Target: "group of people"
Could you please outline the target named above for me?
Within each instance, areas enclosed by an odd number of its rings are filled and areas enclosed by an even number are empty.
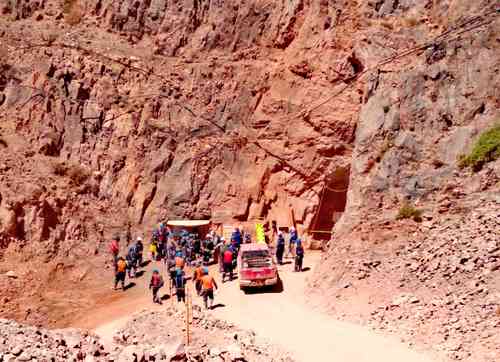
[[[170,288],[174,289],[178,302],[185,302],[186,295],[185,290],[188,278],[185,271],[186,266],[196,267],[193,277],[197,292],[204,299],[204,303],[207,308],[212,307],[214,298],[214,291],[218,286],[214,278],[209,274],[208,267],[217,245],[224,238],[219,238],[215,232],[210,232],[205,239],[201,241],[196,234],[191,234],[184,230],[175,233],[161,223],[153,232],[149,246],[150,262],[160,262],[153,270],[149,285],[149,288],[152,292],[154,303],[162,304],[159,294],[160,289],[165,286],[165,281],[160,270],[162,265],[167,272]],[[137,277],[137,269],[144,265],[143,255],[144,249],[142,237],[137,237],[136,241],[129,245],[125,257],[120,255],[120,236],[114,236],[109,247],[112,258],[115,275],[114,282],[114,290],[120,285],[122,290],[126,290],[125,277],[133,278]]]
[[[194,268],[192,277],[197,295],[202,296],[206,308],[212,308],[214,299],[214,291],[218,286],[214,278],[210,275],[208,267],[217,251],[219,258],[219,270],[222,276],[222,283],[233,280],[234,273],[241,244],[251,242],[250,234],[246,233],[240,228],[235,228],[231,235],[231,239],[227,241],[213,230],[209,232],[203,240],[199,239],[197,234],[188,233],[185,229],[175,233],[161,222],[153,232],[149,246],[150,262],[160,262],[159,267],[154,267],[148,288],[152,291],[153,303],[162,304],[159,294],[160,289],[165,286],[165,281],[160,270],[162,265],[167,272],[170,288],[175,291],[178,302],[185,302],[186,295],[185,290],[188,279],[185,269],[189,266]],[[133,278],[137,276],[137,269],[144,265],[143,255],[144,247],[142,238],[138,237],[128,247],[125,257],[120,256],[120,236],[115,236],[110,243],[110,252],[113,258],[113,263],[115,274],[114,287],[115,291],[120,283],[125,291],[125,277]],[[296,230],[292,226],[288,236],[288,255],[295,258],[294,271],[302,271],[304,248]],[[278,264],[282,265],[287,242],[283,231],[278,231],[276,242],[276,257]]]
[[[113,264],[115,275],[114,289],[116,290],[119,284],[121,284],[121,288],[125,291],[125,279],[128,272],[129,278],[133,278],[136,276],[137,268],[143,265],[143,248],[142,238],[138,237],[135,242],[128,247],[125,258],[119,255],[120,249],[119,243],[120,241],[120,236],[114,236],[110,245],[110,252],[113,258]]]
[[[297,230],[293,227],[291,227],[289,232],[288,249],[288,256],[293,257],[295,260],[294,269],[297,273],[302,271],[304,255],[305,255],[304,247],[302,241],[298,236]],[[276,258],[279,265],[283,265],[283,260],[285,255],[286,243],[285,236],[282,231],[277,231],[276,252]]]

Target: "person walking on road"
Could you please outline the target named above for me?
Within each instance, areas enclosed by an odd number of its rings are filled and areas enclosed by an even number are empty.
[[[217,283],[216,283],[214,278],[208,273],[208,268],[204,267],[204,275],[202,278],[202,294],[204,302],[205,308],[208,309],[212,309],[213,308],[214,296],[214,288],[218,289]]]
[[[281,265],[283,264],[283,257],[285,250],[285,240],[282,232],[280,231],[279,230],[278,236],[276,250],[276,256],[278,264]]]
[[[156,261],[157,259],[157,242],[153,240],[150,245],[149,247],[150,257],[152,262]]]
[[[163,287],[164,283],[163,277],[162,277],[157,269],[154,269],[153,272],[150,282],[149,287],[150,290],[152,290],[153,298],[153,303],[155,303],[162,304],[160,299],[158,295],[159,290]]]
[[[110,244],[109,249],[112,256],[112,260],[113,266],[115,273],[117,270],[117,266],[119,251],[119,243],[120,239],[119,236],[114,236]]]
[[[126,256],[127,267],[128,275],[129,278],[134,278],[136,274],[137,270],[137,263],[136,246],[137,245],[133,244],[129,246],[127,255]]]
[[[305,252],[304,253],[304,248],[300,239],[298,239],[296,245],[295,267],[295,272],[302,272],[303,260]]]
[[[295,227],[292,226],[290,229],[289,236],[289,246],[288,255],[291,255],[292,259],[295,255],[295,245],[297,242],[298,238],[298,234],[295,228]]]
[[[121,283],[122,290],[125,290],[125,281],[127,268],[127,264],[125,260],[121,257],[118,257],[116,268],[115,277],[114,290],[116,290],[118,286],[119,283]]]
[[[185,266],[185,260],[181,251],[178,251],[176,254],[175,261],[175,265],[176,269],[180,269],[183,270]]]
[[[185,289],[186,279],[184,271],[181,269],[177,269],[176,271],[175,284],[177,300],[179,302],[184,302],[185,304]]]
[[[144,248],[141,237],[137,237],[135,247],[137,262],[136,260],[137,264],[138,267],[142,267],[143,263],[143,252]]]
[[[197,293],[198,297],[199,296],[201,295],[202,287],[203,267],[202,267],[200,262],[197,262],[197,265],[193,273],[193,280],[195,284],[195,289]]]
[[[233,266],[234,252],[232,248],[228,247],[224,252],[222,256],[223,260],[223,266],[222,283],[224,283],[227,275],[229,276],[229,281],[233,281]]]

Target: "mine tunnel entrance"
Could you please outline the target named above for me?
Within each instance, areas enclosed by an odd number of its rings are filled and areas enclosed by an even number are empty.
[[[320,195],[320,202],[317,211],[310,228],[310,233],[315,240],[324,241],[330,240],[331,236],[331,231],[334,225],[339,219],[345,210],[349,180],[350,169],[348,167],[344,168],[339,168],[333,173],[327,177],[324,186]]]

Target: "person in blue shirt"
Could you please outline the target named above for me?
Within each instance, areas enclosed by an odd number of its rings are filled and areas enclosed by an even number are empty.
[[[239,250],[240,246],[242,243],[242,236],[241,232],[238,227],[236,227],[233,232],[231,238],[232,243],[236,249],[237,250]]]
[[[174,283],[176,291],[177,301],[180,302],[184,302],[185,304],[185,288],[186,280],[185,273],[182,269],[178,268],[177,270],[176,268],[176,275],[174,281]]]
[[[295,228],[293,226],[290,228],[289,235],[289,246],[288,255],[291,255],[293,258],[294,256],[295,244],[297,243],[298,239],[298,234]]]

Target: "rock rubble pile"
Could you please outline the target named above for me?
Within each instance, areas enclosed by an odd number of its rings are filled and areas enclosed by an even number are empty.
[[[132,317],[126,326],[116,332],[113,339],[114,343],[110,344],[94,334],[73,329],[48,330],[43,328],[23,325],[10,320],[0,319],[0,362],[51,362],[55,361],[112,362],[144,362],[148,361],[209,362],[293,362],[292,358],[278,348],[259,338],[252,332],[240,329],[231,324],[214,318],[195,307],[193,311],[193,322],[191,328],[191,343],[186,347],[185,312],[174,306],[160,312],[143,311]]]

